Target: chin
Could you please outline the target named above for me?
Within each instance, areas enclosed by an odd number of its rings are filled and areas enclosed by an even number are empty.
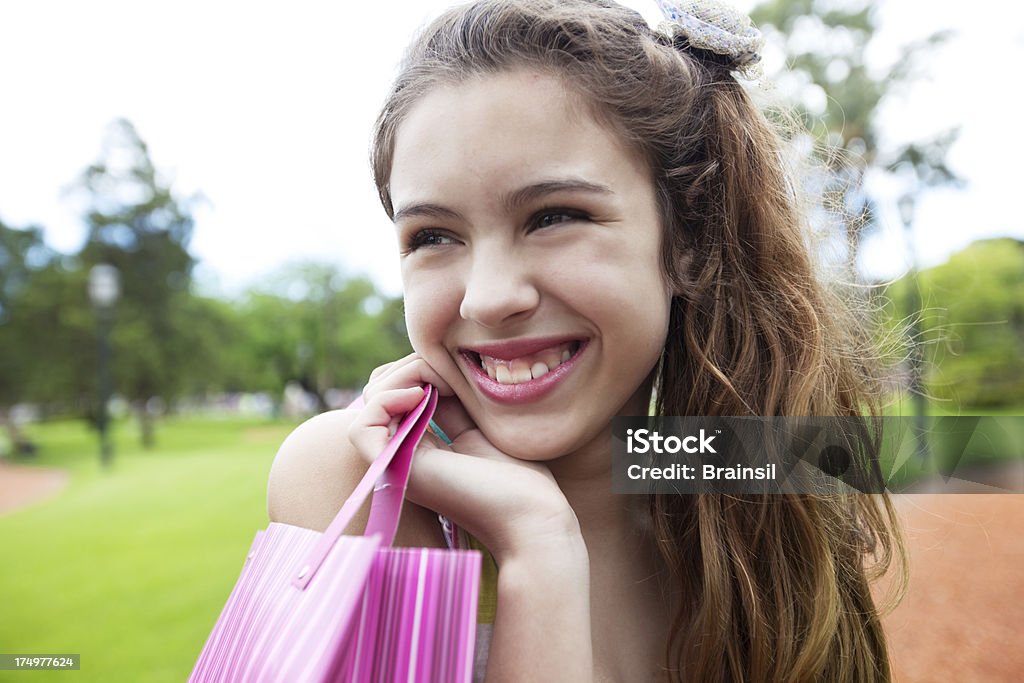
[[[582,443],[572,440],[572,435],[567,434],[564,426],[552,433],[541,427],[529,430],[526,434],[521,430],[482,430],[483,433],[496,448],[507,455],[524,461],[539,462],[552,461],[580,448]]]

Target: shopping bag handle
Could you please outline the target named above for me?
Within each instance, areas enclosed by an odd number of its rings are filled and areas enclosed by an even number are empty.
[[[437,403],[437,390],[429,384],[424,386],[424,396],[420,403],[402,419],[395,433],[343,505],[318,542],[299,566],[290,583],[297,588],[304,589],[323,563],[330,551],[372,490],[373,497],[369,519],[364,536],[379,535],[381,545],[388,546],[393,542],[397,527],[415,449],[428,427]]]

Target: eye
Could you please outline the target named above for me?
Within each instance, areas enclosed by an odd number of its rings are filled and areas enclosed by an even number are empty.
[[[433,229],[424,229],[414,233],[407,241],[404,253],[411,253],[423,247],[437,247],[450,245],[455,243],[455,240],[450,236],[440,231]]]
[[[584,213],[576,210],[560,209],[546,209],[535,214],[531,221],[531,226],[535,229],[546,228],[565,223],[581,220],[585,220],[589,217]]]

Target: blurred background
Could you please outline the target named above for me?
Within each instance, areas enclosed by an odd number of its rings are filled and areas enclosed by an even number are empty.
[[[371,127],[405,45],[416,29],[450,3],[442,1],[371,3],[137,3],[106,1],[0,4],[0,317],[0,653],[82,653],[81,680],[175,681],[185,679],[234,581],[254,532],[266,524],[265,480],[278,444],[306,416],[348,404],[373,368],[407,353],[395,238],[371,182],[367,156]],[[1011,123],[1014,72],[1024,55],[1024,10],[990,0],[975,3],[847,0],[737,1],[766,33],[765,81],[748,86],[757,100],[793,108],[808,132],[791,138],[793,153],[814,160],[816,171],[803,179],[825,197],[816,221],[821,262],[870,305],[893,353],[889,410],[892,415],[1024,415],[1024,218],[1013,206],[1018,195],[1015,165],[1024,148]],[[891,618],[899,680],[1019,680],[1024,660],[1007,654],[1024,612],[997,596],[1020,594],[1024,510],[1015,496],[970,496],[954,505],[948,495],[900,497],[915,558],[931,572]],[[1017,476],[1020,453],[995,450],[978,456],[993,483]],[[654,25],[661,19],[654,2],[629,1]],[[953,596],[967,584],[993,587],[959,604]],[[921,466],[919,491],[930,491],[927,468]],[[971,575],[954,574],[971,557]],[[24,675],[0,671],[0,682]]]

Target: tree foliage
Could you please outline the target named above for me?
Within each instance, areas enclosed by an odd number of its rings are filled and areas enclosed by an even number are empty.
[[[100,159],[83,172],[79,185],[79,196],[83,197],[88,237],[78,257],[84,269],[103,262],[114,266],[120,273],[122,295],[118,302],[114,341],[116,359],[115,382],[118,392],[138,405],[155,396],[173,398],[183,390],[186,377],[180,371],[196,354],[201,341],[194,332],[187,314],[194,260],[187,249],[194,223],[189,202],[174,195],[168,182],[158,174],[145,145],[132,124],[124,119],[113,122],[107,131]]]
[[[133,403],[148,422],[147,400],[156,396],[173,409],[177,398],[200,399],[224,392],[267,392],[279,400],[286,383],[298,382],[326,407],[329,388],[359,388],[373,368],[409,353],[400,300],[384,297],[366,277],[350,277],[331,266],[313,263],[294,264],[283,268],[235,301],[199,296],[192,287],[193,257],[188,250],[193,228],[192,199],[179,197],[155,167],[146,145],[130,122],[119,119],[108,128],[99,159],[84,171],[72,192],[79,202],[88,234],[82,250],[71,256],[59,254],[46,245],[41,227],[18,229],[0,223],[0,418],[16,403],[34,403],[47,411],[96,416],[98,316],[86,295],[89,269],[99,263],[114,265],[120,273],[121,295],[114,307],[112,331],[114,392]]]
[[[248,356],[250,385],[278,392],[290,381],[297,382],[318,398],[322,406],[326,406],[325,391],[331,387],[361,387],[372,368],[407,354],[410,350],[405,331],[400,301],[383,297],[366,277],[349,278],[332,266],[314,263],[288,265],[245,296],[238,310],[245,326],[244,343]]]
[[[843,217],[849,269],[853,276],[863,235],[877,225],[878,205],[865,186],[868,170],[908,175],[910,194],[917,194],[925,187],[963,182],[946,162],[947,153],[958,137],[958,128],[945,131],[929,139],[885,143],[880,115],[886,100],[905,91],[908,85],[921,76],[926,57],[950,38],[949,32],[938,32],[903,46],[897,60],[885,68],[873,68],[867,57],[879,31],[877,4],[870,0],[769,0],[758,5],[750,15],[757,25],[784,47],[787,71],[800,83],[793,94],[793,105],[817,143],[816,148],[831,177],[826,184],[829,202]]]
[[[84,312],[86,297],[84,279],[76,272],[67,268],[59,255],[45,244],[39,227],[16,229],[0,222],[0,412],[19,402],[30,401],[51,404],[77,405],[85,391],[92,387],[93,378],[79,360],[84,349],[91,349],[91,320]]]
[[[925,351],[925,389],[928,394],[940,400],[951,401],[954,406],[986,408],[1024,404],[1024,281],[1024,242],[1009,238],[977,241],[941,265],[921,272],[917,279],[923,305],[920,314],[921,343]],[[887,293],[889,323],[893,325],[915,314],[906,308],[907,290],[914,283],[909,276],[892,284]]]

